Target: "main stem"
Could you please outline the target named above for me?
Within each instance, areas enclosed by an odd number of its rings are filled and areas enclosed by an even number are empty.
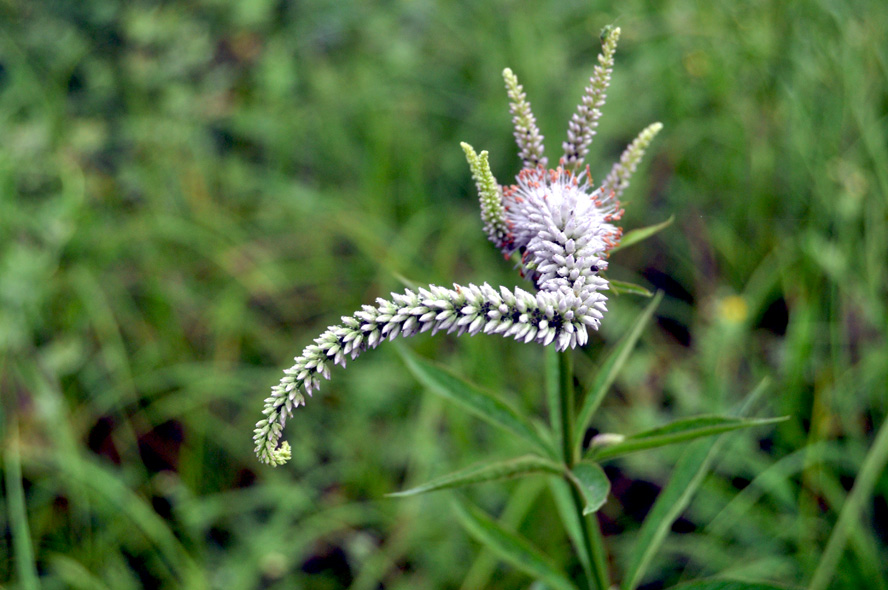
[[[572,469],[575,463],[575,454],[573,448],[575,415],[576,411],[575,396],[573,381],[572,354],[570,349],[559,353],[560,405],[562,440],[562,459],[568,468]]]
[[[576,514],[580,525],[582,548],[590,564],[593,579],[589,581],[590,587],[595,587],[599,590],[609,590],[609,578],[607,562],[597,517],[588,518],[583,512],[585,503],[579,492],[574,485],[569,485]],[[567,350],[559,354],[559,366],[562,436],[562,459],[568,469],[572,469],[576,461],[574,438],[575,417],[576,409],[571,350]]]

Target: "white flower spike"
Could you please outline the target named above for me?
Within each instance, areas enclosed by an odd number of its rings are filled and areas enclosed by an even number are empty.
[[[607,267],[607,252],[619,242],[622,230],[613,224],[622,214],[618,200],[644,152],[662,126],[658,122],[646,128],[626,150],[601,188],[594,190],[588,168],[576,174],[593,136],[610,78],[620,28],[608,28],[603,35],[603,51],[577,114],[571,119],[565,153],[558,168],[547,171],[542,139],[522,88],[511,70],[504,70],[520,157],[524,165],[513,186],[501,187],[491,173],[486,152],[476,153],[468,144],[462,144],[479,193],[482,220],[489,239],[508,257],[520,253],[521,274],[533,283],[536,293],[514,288],[454,284],[453,289],[432,285],[391,295],[391,301],[380,298],[323,332],[311,345],[307,346],[265,400],[264,415],[254,430],[255,451],[262,462],[275,466],[283,464],[292,456],[289,443],[279,441],[287,419],[320,385],[320,376],[329,380],[331,364],[345,365],[347,357],[353,359],[387,339],[421,333],[494,334],[518,340],[556,346],[559,351],[587,343],[589,327],[597,330],[606,308],[607,280],[600,275]]]

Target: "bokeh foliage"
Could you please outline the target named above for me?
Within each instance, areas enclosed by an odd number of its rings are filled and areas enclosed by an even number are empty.
[[[614,21],[624,30],[608,103],[588,161],[599,180],[636,132],[653,119],[666,125],[626,195],[626,229],[676,218],[657,238],[613,255],[610,275],[666,291],[657,319],[606,400],[595,427],[604,432],[633,433],[681,416],[730,409],[765,376],[772,380],[762,411],[793,418],[773,428],[734,434],[651,570],[648,587],[720,572],[792,584],[807,583],[886,410],[888,380],[888,16],[879,0],[772,2],[616,2],[270,1],[125,2],[11,0],[0,4],[0,375],[3,500],[0,504],[0,582],[15,587],[79,588],[192,587],[509,588],[528,584],[525,577],[482,554],[453,520],[447,492],[397,501],[382,496],[484,458],[509,455],[509,442],[422,390],[386,346],[348,367],[288,425],[295,459],[284,469],[263,468],[252,458],[251,430],[267,390],[292,355],[341,315],[408,282],[521,284],[480,232],[476,199],[459,140],[490,151],[493,171],[503,181],[518,170],[500,71],[511,66],[525,86],[552,157],[592,69],[601,26]],[[487,338],[416,338],[407,345],[529,408],[543,411],[542,354],[538,347]],[[624,556],[677,455],[666,450],[613,461],[608,470],[615,491],[601,515],[611,552]],[[885,587],[884,563],[888,562],[888,477],[883,472],[850,537],[833,587]],[[568,543],[548,525],[555,512],[542,481],[514,483],[511,502],[500,486],[482,485],[470,494],[563,562],[573,561]],[[625,295],[613,301],[599,338],[576,358],[581,383],[645,303]]]

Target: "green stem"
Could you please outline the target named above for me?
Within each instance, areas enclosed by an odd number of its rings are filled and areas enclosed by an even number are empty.
[[[601,590],[609,590],[609,578],[607,562],[597,518],[595,514],[587,517],[583,514],[584,502],[579,492],[574,485],[570,485],[571,494],[578,520],[579,519],[583,545],[583,549],[591,566],[592,576],[589,586]]]
[[[574,485],[569,485],[576,515],[580,526],[582,541],[582,549],[591,567],[592,579],[588,581],[589,587],[601,590],[609,590],[609,576],[607,562],[600,531],[597,516],[588,517],[583,513],[585,502]],[[559,354],[559,372],[562,436],[562,458],[567,468],[572,469],[576,461],[574,439],[575,435],[574,431],[576,408],[573,381],[572,356],[570,350]]]
[[[562,444],[562,458],[568,469],[572,469],[575,462],[575,455],[573,449],[575,414],[575,397],[574,393],[572,360],[571,351],[560,352],[559,359],[560,399],[561,405],[560,412],[561,416]]]

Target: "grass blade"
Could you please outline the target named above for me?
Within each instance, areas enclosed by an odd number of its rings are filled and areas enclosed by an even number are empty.
[[[690,444],[678,461],[669,482],[657,498],[651,510],[645,519],[635,543],[621,588],[623,590],[633,590],[639,583],[655,553],[659,548],[670,529],[671,525],[689,503],[690,499],[705,476],[714,455],[715,441],[701,440]]]
[[[537,503],[539,496],[549,483],[564,483],[563,479],[555,478],[537,479],[524,479],[515,487],[497,521],[509,528],[516,528],[524,521],[528,514]],[[472,590],[489,587],[497,567],[498,559],[491,551],[484,549],[478,554],[459,587],[462,590]]]
[[[528,455],[509,460],[473,466],[435,479],[410,489],[386,495],[392,497],[406,497],[443,489],[463,487],[479,483],[542,473],[560,475],[564,474],[564,467],[548,459],[534,455]]]
[[[418,381],[435,393],[458,403],[475,415],[493,425],[503,429],[527,441],[550,456],[554,456],[555,450],[537,432],[529,421],[508,404],[491,393],[462,379],[440,365],[420,357],[403,346],[398,346],[398,350],[408,368]]]
[[[581,433],[585,432],[594,414],[617,375],[625,363],[638,340],[645,326],[663,297],[663,293],[659,292],[638,317],[628,333],[617,345],[600,368],[590,390],[586,396],[575,423],[575,432]],[[582,444],[582,436],[577,436],[577,452]]]
[[[658,497],[642,525],[627,567],[621,590],[633,590],[637,586],[656,552],[669,532],[672,523],[687,505],[705,476],[717,450],[721,446],[722,436],[712,440],[698,440],[691,443],[679,459],[668,483]],[[766,378],[748,394],[737,412],[738,416],[744,416],[768,388],[769,382]]]
[[[184,546],[177,537],[167,521],[157,514],[149,502],[127,486],[125,480],[117,471],[98,461],[83,457],[76,465],[55,461],[47,463],[47,467],[53,468],[63,477],[86,486],[99,503],[110,511],[115,511],[128,520],[134,535],[142,535],[155,546],[172,578],[183,581],[183,585],[196,584],[202,574]]]
[[[888,460],[888,420],[885,420],[880,428],[872,447],[865,457],[859,473],[845,503],[840,512],[839,517],[828,541],[817,568],[809,585],[809,590],[822,590],[827,587],[835,572],[847,541],[849,528],[857,522],[864,504],[872,493],[874,487]]]
[[[577,590],[576,586],[565,576],[551,560],[521,536],[506,529],[488,515],[473,505],[458,501],[454,503],[458,519],[462,525],[470,534],[504,560],[524,572],[541,581],[553,590]]]
[[[13,423],[11,444],[8,445],[3,455],[5,467],[4,471],[7,496],[6,501],[10,524],[17,573],[21,587],[27,590],[37,590],[40,586],[37,573],[25,501],[25,496],[22,480],[20,449],[17,424]]]
[[[701,416],[693,418],[678,420],[667,425],[646,431],[629,437],[622,441],[606,446],[593,449],[589,457],[597,461],[602,461],[634,452],[665,446],[740,429],[777,423],[787,420],[789,417],[749,419],[721,416]]]

